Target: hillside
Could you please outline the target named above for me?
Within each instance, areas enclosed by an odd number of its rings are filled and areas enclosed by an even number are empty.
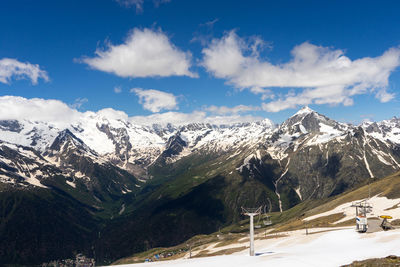
[[[368,198],[369,191],[373,197],[369,201],[373,207],[370,217],[376,217],[384,214],[393,216],[393,224],[400,228],[400,172],[382,179],[353,189],[334,197],[323,200],[316,200],[300,204],[295,207],[280,214],[271,213],[273,225],[267,226],[260,224],[261,229],[256,229],[256,250],[261,256],[267,251],[287,251],[288,255],[280,256],[278,252],[270,252],[263,255],[278,253],[276,257],[271,255],[271,259],[264,258],[264,264],[279,264],[283,266],[290,265],[294,259],[300,260],[303,254],[310,254],[302,259],[303,263],[307,262],[320,265],[324,256],[311,256],[309,247],[305,246],[306,251],[302,251],[303,242],[311,242],[305,240],[324,239],[323,246],[327,248],[333,245],[336,254],[340,255],[332,266],[349,263],[353,260],[366,259],[370,257],[381,257],[393,254],[399,255],[394,246],[391,242],[395,240],[393,236],[399,236],[399,229],[390,231],[386,233],[375,233],[359,234],[354,230],[355,214],[348,212],[355,210],[351,206],[352,202]],[[204,266],[211,263],[218,264],[226,263],[241,265],[242,257],[248,253],[248,220],[244,220],[239,223],[222,229],[220,231],[207,236],[197,236],[176,247],[155,249],[116,261],[114,264],[140,263],[146,259],[154,259],[155,254],[163,255],[174,254],[173,256],[164,258],[164,260],[187,259],[189,246],[191,246],[191,255],[195,258],[199,258],[234,254],[232,258],[217,257],[193,262],[199,266]],[[172,264],[188,264],[184,260],[170,263],[165,262],[165,266]],[[360,246],[364,247],[365,251],[360,250],[354,251],[349,247]],[[263,259],[253,260],[252,266],[257,266],[258,262],[262,265]],[[325,257],[334,257],[327,251],[320,253],[327,253]],[[361,266],[360,263],[355,262],[353,266]],[[335,212],[331,212],[339,207],[344,207]],[[362,244],[363,240],[367,240],[369,244]],[[386,244],[381,244],[381,241],[387,239]],[[388,236],[386,238],[380,237],[382,235]],[[340,242],[347,242],[346,246]],[[279,247],[280,243],[286,245]],[[387,199],[383,203],[381,199]],[[306,235],[306,228],[309,235]],[[350,219],[345,218],[350,215]],[[251,259],[242,259],[246,261]]]
[[[110,263],[119,258],[155,247],[177,245],[199,234],[210,234],[227,226],[231,227],[242,220],[239,210],[241,206],[266,205],[273,214],[274,222],[285,222],[350,189],[393,173],[400,169],[400,120],[395,118],[377,123],[364,123],[358,126],[337,122],[305,106],[279,126],[266,119],[258,122],[227,125],[217,125],[194,123],[186,125],[139,125],[132,121],[107,114],[89,112],[67,125],[52,121],[6,120],[0,121],[0,190],[1,208],[0,226],[5,238],[0,241],[0,246],[5,247],[11,242],[16,243],[12,251],[4,250],[3,263],[37,264],[81,251],[96,258],[99,263]],[[26,230],[42,221],[52,222],[58,233],[67,238],[72,245],[55,253],[49,253],[47,228],[32,231],[22,241],[14,225],[17,220]],[[26,247],[30,240],[36,240],[42,249],[34,253]],[[33,217],[24,201],[14,201],[21,198],[38,208]],[[77,221],[66,228],[62,219],[50,218],[52,214],[68,221]],[[55,199],[50,203],[64,203],[67,207],[47,204],[49,198]],[[84,243],[79,236],[87,236]],[[87,228],[86,222],[93,224]]]

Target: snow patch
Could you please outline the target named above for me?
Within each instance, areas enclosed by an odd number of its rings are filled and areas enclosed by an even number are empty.
[[[122,204],[120,211],[119,210],[119,215],[122,215],[124,213],[125,209],[125,204]]]
[[[300,199],[301,200],[302,200],[302,196],[300,190],[300,186],[296,189],[295,190],[295,191],[299,197]]]
[[[49,188],[46,186],[42,185],[38,179],[34,177],[29,177],[25,179],[25,181],[32,185],[39,187],[45,188]]]
[[[252,154],[248,156],[247,156],[244,160],[242,165],[239,167],[235,169],[238,170],[240,172],[244,171],[243,170],[243,168],[245,168],[249,169],[250,165],[250,160],[254,158],[255,156],[256,155]]]
[[[393,209],[385,210],[391,208],[396,205],[400,204],[400,198],[396,199],[389,199],[385,197],[380,197],[377,195],[368,200],[372,207],[373,207],[372,211],[369,215],[369,217],[377,217],[383,215],[387,215],[391,216],[396,219],[400,219],[400,207]],[[355,215],[356,209],[353,207],[351,207],[352,203],[362,201],[357,199],[356,201],[344,203],[329,211],[312,216],[308,217],[303,220],[307,221],[314,220],[314,219],[334,214],[338,213],[342,213],[346,216],[334,223],[337,224],[346,221],[350,219],[355,218],[356,214]]]
[[[304,106],[304,107],[294,114],[293,116],[307,114],[314,112],[314,110],[313,110],[307,106]]]
[[[398,249],[400,246],[400,229],[364,235],[357,233],[354,229],[342,228],[318,228],[314,234],[310,235],[305,235],[303,230],[287,232],[288,236],[280,238],[274,238],[274,235],[269,235],[271,238],[255,241],[255,252],[257,256],[252,257],[248,256],[248,248],[242,251],[229,255],[195,258],[189,259],[185,258],[176,260],[124,265],[117,265],[120,267],[146,267],[150,266],[181,267],[189,266],[194,267],[219,266],[242,267],[253,267],[274,266],[287,267],[291,266],[302,267],[316,266],[333,267],[345,265],[357,260],[362,260],[370,258],[381,258],[390,255],[398,255]],[[209,247],[210,251],[214,250],[215,244]],[[247,242],[241,245],[247,245]]]
[[[369,164],[366,158],[366,154],[364,149],[363,159],[366,166],[366,168],[371,178],[374,178],[374,176],[370,169]]]
[[[300,131],[304,134],[307,134],[308,132],[302,124],[300,124],[299,127],[300,127]]]
[[[71,187],[76,188],[76,184],[74,182],[70,181],[67,180],[66,183],[71,186]]]

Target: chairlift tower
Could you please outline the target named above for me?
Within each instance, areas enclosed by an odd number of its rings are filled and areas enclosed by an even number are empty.
[[[356,230],[361,233],[363,233],[367,231],[368,227],[367,214],[371,212],[372,210],[372,206],[365,200],[358,202],[352,204],[351,206],[356,208]]]
[[[250,256],[254,256],[254,216],[261,214],[261,212],[262,206],[261,206],[257,208],[246,208],[242,207],[242,214],[250,217]]]

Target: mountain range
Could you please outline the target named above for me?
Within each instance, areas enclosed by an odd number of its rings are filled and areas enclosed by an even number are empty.
[[[107,263],[130,254],[157,246],[168,246],[180,243],[196,234],[212,232],[241,219],[240,206],[266,205],[270,211],[283,211],[309,199],[322,199],[339,194],[371,179],[378,179],[400,170],[400,119],[396,117],[379,122],[365,122],[357,126],[336,121],[305,107],[278,126],[267,119],[258,122],[227,125],[195,123],[184,125],[156,125],[146,126],[96,113],[87,113],[69,126],[52,121],[0,120],[0,237],[0,263],[13,264],[37,264],[54,259],[69,258],[73,253],[81,252],[91,255],[101,263]]]

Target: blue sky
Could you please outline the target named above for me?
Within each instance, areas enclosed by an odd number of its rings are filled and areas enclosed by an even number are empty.
[[[147,0],[35,1],[7,0],[0,3],[0,95],[10,95],[28,98],[57,99],[81,111],[111,108],[124,111],[130,116],[146,116],[171,112],[176,115],[202,112],[208,116],[226,116],[227,122],[233,117],[248,120],[265,117],[279,123],[305,105],[336,120],[357,123],[365,119],[378,121],[400,115],[399,95],[400,87],[400,50],[400,21],[398,17],[399,3],[395,1],[228,1]]]

